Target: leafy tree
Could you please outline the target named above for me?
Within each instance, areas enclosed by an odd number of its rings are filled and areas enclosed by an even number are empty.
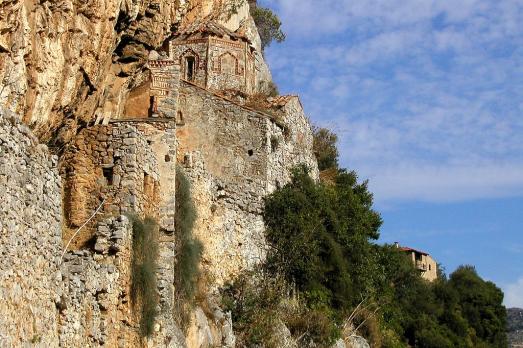
[[[329,130],[318,128],[315,132],[315,152],[320,168],[335,174],[328,180],[317,183],[309,177],[307,167],[295,168],[291,182],[266,198],[264,218],[267,227],[266,236],[271,246],[265,266],[267,274],[283,275],[287,282],[296,286],[309,309],[326,313],[326,317],[338,320],[345,318],[364,297],[378,308],[379,324],[373,326],[372,335],[376,335],[376,326],[381,327],[381,337],[375,340],[384,348],[418,347],[423,348],[488,348],[506,347],[507,339],[505,331],[506,311],[502,304],[504,294],[494,284],[480,278],[472,266],[461,266],[447,278],[443,266],[438,266],[438,279],[432,283],[424,280],[407,255],[394,246],[374,244],[382,221],[378,213],[372,209],[373,195],[368,191],[367,182],[357,183],[357,173],[338,168],[337,136]]]
[[[506,347],[507,343],[505,330],[506,326],[506,308],[502,305],[503,299],[503,293],[494,283],[481,279],[473,266],[461,266],[455,272],[451,274],[448,284],[451,289],[455,290],[457,295],[463,317],[469,324],[473,331],[473,338],[478,345],[483,342],[490,347]]]
[[[284,41],[286,37],[285,33],[281,29],[281,21],[276,14],[267,8],[263,8],[255,6],[251,6],[251,15],[254,20],[261,38],[262,50],[263,50],[267,47],[274,41],[279,43]]]
[[[313,151],[317,160],[319,170],[321,171],[326,170],[332,168],[338,169],[338,151],[336,146],[338,139],[337,135],[328,129],[324,128],[319,128],[315,127],[313,130],[314,140],[313,147]]]
[[[340,171],[337,177],[335,187],[316,183],[310,177],[306,168],[301,167],[294,171],[292,182],[267,198],[264,217],[267,225],[267,237],[272,247],[268,257],[268,267],[281,272],[296,284],[309,300],[311,306],[325,306],[334,308],[347,309],[359,300],[359,295],[370,290],[374,264],[371,245],[368,239],[377,239],[381,220],[379,214],[372,210],[372,195],[368,192],[366,183],[358,184],[356,174],[352,172]]]

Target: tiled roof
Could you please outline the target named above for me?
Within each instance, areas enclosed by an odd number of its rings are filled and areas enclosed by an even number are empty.
[[[402,247],[398,248],[402,251],[405,251],[419,253],[425,255],[429,255],[429,254],[423,251],[422,251],[408,247]]]
[[[232,38],[249,42],[248,38],[241,33],[233,32],[220,24],[212,20],[203,20],[199,21],[196,21],[187,27],[183,29],[176,33],[175,38],[179,40],[186,40],[190,39],[203,38],[209,35],[214,35],[219,37],[223,37],[228,36]]]

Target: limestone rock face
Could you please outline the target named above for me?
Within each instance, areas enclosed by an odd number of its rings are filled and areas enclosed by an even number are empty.
[[[43,346],[54,347],[58,346],[58,314],[57,305],[63,293],[59,263],[61,252],[61,187],[57,167],[57,158],[49,154],[46,146],[40,145],[29,129],[18,121],[16,116],[0,107],[0,195],[1,199],[0,212],[0,347],[30,346],[39,343]]]
[[[48,1],[38,0],[8,0],[0,2],[0,103],[23,116],[24,122],[32,127],[39,138],[44,141],[55,140],[59,143],[67,143],[79,128],[100,120],[119,115],[127,97],[151,50],[160,49],[173,30],[197,20],[211,16],[222,20],[232,30],[237,30],[248,16],[248,5],[244,5],[236,15],[230,9],[238,0],[91,0],[87,1],[71,0]]]

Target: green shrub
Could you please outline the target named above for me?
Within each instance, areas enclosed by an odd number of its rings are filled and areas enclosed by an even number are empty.
[[[178,270],[179,280],[184,293],[185,298],[190,301],[193,299],[196,291],[197,283],[200,272],[199,265],[203,249],[201,242],[193,237],[192,233],[196,217],[196,209],[191,196],[190,183],[182,168],[177,165],[176,176],[176,207],[175,224],[178,241]]]
[[[140,318],[140,334],[144,337],[150,336],[153,332],[154,324],[157,313],[158,298],[157,287],[157,280],[156,276],[158,252],[158,238],[157,234],[158,228],[157,223],[151,218],[141,219],[135,215],[129,215],[133,228],[132,257],[132,263],[131,267],[132,271],[131,280],[131,299],[134,307],[139,308]]]
[[[254,20],[261,38],[262,50],[269,46],[272,41],[281,42],[285,41],[285,33],[281,29],[281,21],[276,14],[273,13],[270,9],[266,8],[256,7],[251,7],[251,15]]]
[[[338,308],[341,312],[348,311],[359,301],[360,295],[372,290],[372,275],[376,266],[374,261],[373,248],[369,240],[377,239],[381,218],[371,207],[372,197],[367,190],[366,183],[358,184],[354,172],[338,171],[335,187],[315,183],[308,174],[307,169],[300,167],[295,170],[290,183],[272,194],[266,199],[264,217],[267,228],[266,236],[270,246],[266,265],[269,271],[280,270],[289,281],[296,284],[297,288],[305,294],[308,306],[315,308],[329,307]]]
[[[319,170],[321,171],[326,170],[332,168],[338,169],[338,156],[339,156],[336,144],[338,140],[338,136],[334,133],[328,129],[315,127],[313,129],[314,142],[313,143],[313,151],[317,161]]]
[[[280,323],[285,325],[300,347],[316,346],[320,347],[329,346],[340,336],[339,330],[329,311],[322,309],[312,309],[307,307],[305,302],[292,295],[294,291],[282,275],[268,273],[262,269],[244,273],[232,283],[225,286],[222,290],[222,305],[225,310],[231,312],[234,330],[237,335],[237,345],[250,347],[260,345],[266,347],[280,347],[276,331]]]
[[[296,338],[300,347],[306,347],[310,345],[317,347],[331,347],[340,336],[340,331],[335,320],[331,317],[331,313],[325,310],[311,309],[303,305],[301,305],[292,310],[283,311],[283,322],[291,332],[292,336]]]
[[[201,274],[199,266],[203,250],[202,243],[197,239],[193,237],[193,230],[196,217],[196,208],[192,199],[190,183],[182,167],[176,166],[176,209],[175,220],[177,265],[175,271],[175,281],[179,286],[180,290],[175,293],[174,314],[177,322],[183,329],[187,329],[190,321],[190,315],[196,299],[198,284]]]
[[[503,293],[496,285],[480,278],[472,266],[461,266],[447,278],[440,270],[437,281],[431,283],[422,278],[411,260],[399,248],[388,245],[380,246],[373,243],[379,236],[380,215],[372,209],[373,198],[365,182],[358,184],[356,173],[338,167],[337,135],[326,129],[316,128],[314,132],[314,151],[321,171],[329,171],[329,180],[318,183],[309,177],[307,167],[297,167],[290,183],[272,193],[265,201],[264,219],[266,226],[266,238],[270,246],[264,268],[268,274],[283,275],[284,281],[295,285],[305,309],[288,311],[285,322],[294,335],[302,331],[314,340],[331,336],[333,323],[347,321],[356,326],[358,332],[366,337],[373,347],[454,347],[458,348],[507,347],[506,311],[503,305]],[[362,299],[373,305],[372,311],[353,316]],[[265,308],[271,308],[268,314],[278,313],[278,307],[254,307],[253,313],[260,313]],[[316,318],[312,327],[308,317]]]

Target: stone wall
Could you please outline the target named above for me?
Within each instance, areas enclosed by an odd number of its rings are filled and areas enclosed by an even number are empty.
[[[264,225],[262,216],[263,198],[278,186],[283,186],[290,179],[290,169],[301,162],[311,166],[313,176],[317,178],[317,168],[312,151],[312,132],[302,110],[294,108],[300,103],[290,105],[277,120],[273,116],[246,108],[198,86],[182,81],[181,85],[179,109],[186,124],[177,128],[178,160],[184,167],[193,184],[193,196],[199,211],[194,233],[204,244],[203,265],[218,285],[226,281],[246,268],[250,268],[264,259],[267,246],[264,237]],[[279,139],[276,147],[273,139]],[[289,121],[287,127],[282,121]]]
[[[214,91],[229,90],[234,90],[243,92],[249,94],[253,93],[256,83],[255,54],[247,42],[240,40],[230,40],[214,36],[208,37],[181,41],[173,40],[170,44],[170,57],[176,64],[180,64],[183,79],[188,80],[200,86]],[[186,58],[193,57],[195,61],[195,68],[192,79],[188,76]]]
[[[58,312],[56,305],[62,295],[62,289],[59,262],[62,248],[61,227],[62,220],[61,207],[61,185],[57,167],[57,158],[49,154],[46,146],[40,145],[29,129],[20,123],[15,116],[0,107],[0,196],[2,201],[0,207],[0,347],[28,346],[39,343],[43,346],[54,347],[58,346]]]
[[[140,340],[138,336],[138,319],[132,309],[130,293],[131,276],[130,272],[131,258],[132,230],[130,221],[123,216],[118,218],[111,218],[100,222],[95,232],[92,249],[68,252],[64,257],[63,272],[63,281],[66,287],[65,295],[60,304],[60,343],[61,347],[84,346],[101,346],[118,347],[137,346]]]
[[[174,120],[170,122],[117,122],[107,126],[95,126],[82,130],[61,157],[60,171],[64,181],[64,209],[67,225],[71,227],[78,227],[103,203],[102,212],[108,214],[119,214],[130,212],[159,217],[163,228],[173,233],[174,227],[173,223],[174,205],[174,185],[175,163],[170,160],[176,156],[176,145]]]
[[[190,57],[194,58],[194,67],[192,79],[194,83],[204,87],[206,86],[207,70],[207,51],[209,40],[209,38],[200,38],[202,39],[179,42],[174,40],[169,43],[169,57],[177,64],[179,64],[182,78],[188,80],[189,78],[187,70],[186,58]]]
[[[267,179],[268,191],[271,192],[289,181],[291,172],[290,169],[298,165],[305,165],[309,168],[311,177],[318,179],[319,175],[316,159],[312,150],[313,146],[313,133],[309,120],[305,115],[300,101],[297,96],[282,96],[274,98],[274,102],[280,104],[274,111],[284,128],[272,126],[267,136],[271,146],[271,150],[268,157],[267,174]]]
[[[158,321],[158,332],[153,339],[162,341],[172,336],[177,329],[174,324],[172,312],[174,285],[174,231],[176,143],[174,119],[151,119],[141,121],[116,121],[106,126],[99,125],[85,129],[79,134],[72,145],[66,149],[61,159],[61,171],[64,181],[64,202],[66,221],[64,244],[68,241],[79,225],[84,223],[101,205],[100,213],[73,238],[70,249],[78,251],[72,253],[76,261],[72,259],[67,262],[73,263],[84,281],[120,282],[119,288],[112,289],[110,294],[113,312],[120,313],[123,309],[113,309],[123,305],[117,301],[128,292],[124,287],[129,285],[128,269],[130,265],[130,243],[109,248],[124,251],[108,258],[101,257],[99,248],[108,243],[103,234],[119,230],[119,223],[110,223],[111,228],[104,227],[105,219],[125,213],[134,213],[155,218],[160,225],[159,255],[157,275],[161,309]],[[80,296],[86,307],[98,307],[92,288],[84,285],[70,296],[76,297]],[[109,324],[100,319],[85,324],[81,330],[87,330],[84,326],[98,325],[98,321],[106,328]],[[117,233],[131,239],[131,231],[125,229]],[[119,271],[109,272],[105,269],[107,264],[113,264]],[[100,342],[104,335],[99,329],[93,342]],[[83,335],[73,329],[73,336]],[[114,330],[118,331],[121,325],[116,323]],[[79,281],[73,279],[73,283],[78,287]],[[74,320],[87,319],[82,315]],[[107,312],[107,308],[102,310],[101,315]],[[85,266],[85,272],[79,272]]]
[[[85,129],[79,133],[74,142],[66,150],[60,160],[60,172],[64,179],[64,213],[66,225],[71,231],[82,225],[101,204],[101,212],[107,216],[133,212],[144,214],[155,215],[159,207],[159,177],[157,159],[146,139],[138,129],[131,124],[125,123],[119,126],[96,126]],[[88,241],[91,236],[87,232],[91,229],[87,227],[82,235],[76,238],[73,245],[79,248]],[[69,233],[64,233],[66,240],[70,237]],[[90,225],[96,226],[96,218]]]

